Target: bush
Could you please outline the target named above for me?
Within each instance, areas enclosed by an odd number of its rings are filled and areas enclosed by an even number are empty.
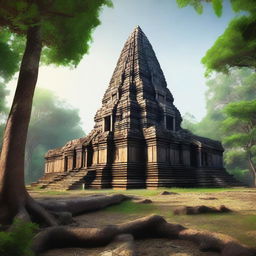
[[[32,240],[35,234],[36,229],[38,228],[36,224],[30,222],[30,223],[19,220],[16,219],[13,224],[11,231],[5,232],[0,232],[0,255],[3,256],[34,256],[34,254],[32,250],[31,249]]]

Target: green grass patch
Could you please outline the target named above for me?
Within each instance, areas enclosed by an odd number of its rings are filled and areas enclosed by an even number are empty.
[[[137,203],[130,201],[125,201],[120,204],[111,206],[103,210],[106,212],[116,213],[125,214],[153,214],[156,210],[156,206],[155,206],[152,204],[147,204]]]
[[[108,189],[102,190],[85,190],[80,192],[83,193],[92,193],[90,192],[97,193],[104,193],[106,194],[111,193],[109,194],[117,193],[128,194],[142,196],[154,196],[158,195],[162,192],[164,191],[180,193],[214,193],[232,191],[245,191],[249,189],[245,188],[178,188],[175,187],[171,188],[162,188],[153,190],[147,189],[139,189],[119,190]]]
[[[61,191],[47,190],[43,190],[45,191],[40,191],[40,194],[45,195],[67,195],[72,194],[68,191]]]
[[[125,190],[103,189],[99,190],[95,189],[78,190],[68,191],[60,191],[42,190],[35,189],[34,191],[43,195],[81,195],[102,194],[108,194],[106,195],[115,194],[135,195],[140,196],[156,196],[160,195],[160,193],[164,191],[180,193],[217,193],[231,191],[246,191],[250,189],[246,188],[162,188],[160,189],[156,189],[152,190],[148,189],[133,189]],[[33,192],[33,190],[30,191]]]
[[[33,251],[31,249],[32,241],[38,227],[36,224],[29,222],[22,221],[16,218],[12,226],[12,229],[8,231],[3,232],[5,231],[0,232],[0,255],[3,256],[19,256],[24,255],[29,256],[33,256],[35,255]]]
[[[254,236],[250,235],[250,231],[256,231],[256,215],[243,215],[234,213],[218,214],[210,214],[188,215],[180,215],[176,216],[171,213],[169,213],[167,217],[168,221],[178,223],[187,227],[221,233],[229,235],[237,239],[241,242],[249,246],[255,246],[256,242],[256,237],[254,233]]]

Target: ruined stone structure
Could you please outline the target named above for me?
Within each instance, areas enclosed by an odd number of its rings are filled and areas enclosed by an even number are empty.
[[[118,188],[122,189],[135,188],[180,187],[217,186],[237,185],[236,180],[226,172],[223,166],[223,148],[220,142],[197,136],[188,131],[181,128],[182,119],[180,113],[173,103],[173,96],[167,87],[166,80],[150,43],[141,29],[137,27],[130,36],[124,46],[109,85],[104,95],[101,108],[97,112],[95,116],[95,127],[88,136],[68,142],[64,147],[51,150],[46,154],[45,175],[36,184],[48,188],[67,189],[84,188]]]

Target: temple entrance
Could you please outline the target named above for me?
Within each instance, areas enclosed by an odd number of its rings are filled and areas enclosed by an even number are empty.
[[[89,146],[87,150],[87,167],[90,167],[92,165],[93,159],[93,151],[92,146]]]
[[[76,150],[74,150],[73,160],[73,164],[72,169],[75,169],[76,167]]]
[[[68,158],[66,155],[64,158],[64,172],[67,172],[68,166]]]

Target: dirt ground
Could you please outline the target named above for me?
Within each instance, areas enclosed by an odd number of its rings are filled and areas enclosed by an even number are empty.
[[[95,212],[88,213],[75,217],[76,225],[86,227],[102,227],[106,225],[123,223],[132,220],[151,214],[157,214],[166,218],[166,220],[172,223],[178,223],[186,227],[193,228],[199,230],[205,230],[217,232],[230,235],[247,245],[256,247],[256,189],[246,189],[242,188],[240,189],[167,189],[165,191],[172,191],[178,193],[169,195],[161,195],[162,190],[156,190],[152,191],[142,190],[121,191],[121,193],[128,194],[137,197],[131,201],[126,201],[119,205],[111,206],[105,209]],[[219,255],[218,253],[206,252],[201,252],[195,244],[187,241],[159,239],[144,240],[135,241],[135,250],[137,256],[172,256],[215,256]],[[224,205],[232,210],[232,213],[191,215],[181,215],[177,216],[173,214],[174,208],[181,206],[197,206],[202,205],[217,207]],[[108,256],[112,255],[108,247],[90,249],[72,248],[53,250],[46,252],[41,256],[55,256],[59,255],[66,256],[84,256],[88,255],[92,256],[97,255],[104,256]],[[31,191],[32,196],[36,198],[57,198],[77,197],[101,193],[105,194],[120,193],[120,191],[107,190],[99,191],[92,191],[87,191],[57,192],[45,191]],[[149,204],[139,203],[141,199],[149,199],[153,202]]]

